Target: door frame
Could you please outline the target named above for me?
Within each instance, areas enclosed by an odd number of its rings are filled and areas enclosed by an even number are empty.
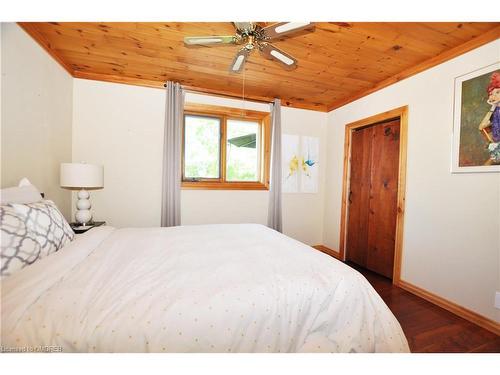
[[[346,253],[345,249],[346,243],[347,226],[348,204],[347,200],[350,181],[351,138],[354,130],[399,118],[400,122],[399,167],[398,183],[397,204],[396,227],[393,276],[392,281],[394,285],[399,285],[401,278],[402,250],[403,250],[403,236],[405,205],[406,181],[407,151],[408,106],[403,106],[350,123],[345,126],[344,154],[343,167],[342,196],[341,215],[339,250],[339,258],[344,262]]]

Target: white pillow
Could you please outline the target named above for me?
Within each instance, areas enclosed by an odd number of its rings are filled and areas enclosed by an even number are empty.
[[[25,204],[37,202],[41,201],[43,199],[40,193],[36,187],[30,183],[28,179],[23,178],[20,182],[18,187],[14,187],[6,188],[0,190],[0,202],[2,205],[12,203]]]
[[[18,187],[29,186],[35,186],[33,185],[32,185],[30,181],[25,177],[21,179],[18,185]]]

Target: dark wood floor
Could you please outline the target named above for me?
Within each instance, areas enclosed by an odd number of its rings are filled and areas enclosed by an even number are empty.
[[[400,323],[407,338],[412,352],[456,352],[460,353],[469,352],[479,352],[500,353],[500,337],[431,303],[404,290],[392,285],[391,280],[359,267],[351,263],[347,264],[363,274],[389,307]]]

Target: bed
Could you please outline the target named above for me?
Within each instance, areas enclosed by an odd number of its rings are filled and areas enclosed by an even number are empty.
[[[162,228],[127,228],[99,227],[82,234],[58,251],[2,280],[2,347],[53,347],[64,352],[409,352],[408,345],[400,325],[386,305],[361,274],[331,257],[262,225],[250,224],[166,227]]]

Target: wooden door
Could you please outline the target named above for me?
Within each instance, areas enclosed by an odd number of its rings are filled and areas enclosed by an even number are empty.
[[[348,219],[347,244],[347,260],[351,261],[364,267],[367,267],[367,260],[368,234],[369,212],[367,208],[369,205],[371,170],[371,157],[372,149],[373,127],[357,130],[352,133],[350,189],[348,197],[349,210]]]
[[[364,267],[387,277],[392,278],[394,263],[397,205],[399,162],[399,145],[400,123],[398,119],[354,131],[352,135],[351,150],[351,169],[347,239],[347,259]]]

